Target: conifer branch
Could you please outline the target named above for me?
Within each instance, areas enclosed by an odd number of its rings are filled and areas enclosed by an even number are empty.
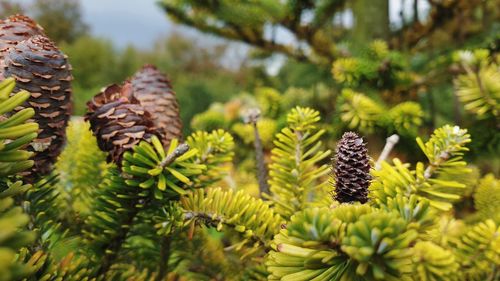
[[[300,61],[306,61],[311,59],[303,53],[300,49],[296,49],[286,45],[277,43],[272,40],[268,40],[262,37],[259,30],[250,28],[248,27],[242,28],[236,25],[228,23],[222,29],[205,21],[190,17],[187,13],[173,5],[162,1],[162,6],[164,9],[170,16],[186,25],[226,38],[234,40],[240,40],[246,43],[267,51],[281,53],[294,58]]]
[[[329,181],[320,178],[328,174],[329,170],[328,165],[318,163],[329,156],[331,152],[322,150],[322,143],[319,139],[326,131],[317,129],[317,123],[320,119],[319,112],[309,108],[296,107],[287,115],[288,126],[278,133],[274,142],[275,146],[271,151],[270,178],[269,182],[272,195],[265,197],[274,204],[275,211],[284,217],[290,217],[294,212],[298,211],[315,202],[322,200],[320,197],[327,197],[325,190]]]
[[[103,252],[105,253],[98,264],[97,269],[95,275],[96,277],[103,276],[108,272],[110,268],[118,257],[118,254],[123,244],[126,239],[130,229],[130,227],[123,227],[118,233],[110,242],[106,247]],[[135,218],[139,211],[139,208],[132,206],[128,206],[130,212],[128,212],[127,217],[122,221],[122,225],[126,226],[130,226]],[[144,201],[144,205],[148,204]]]
[[[163,168],[169,165],[174,162],[177,158],[186,153],[189,149],[189,145],[185,143],[181,144],[180,144],[173,152],[169,154],[159,163],[159,167]]]
[[[238,247],[239,248],[246,244],[253,245],[253,249],[250,252],[258,250],[258,246],[263,245],[269,245],[269,238],[277,232],[282,222],[281,217],[272,210],[268,204],[261,200],[250,196],[241,191],[235,193],[231,191],[224,191],[219,188],[209,189],[206,194],[201,190],[196,190],[190,193],[185,197],[181,198],[181,204],[184,211],[184,220],[187,222],[196,222],[217,228],[218,231],[222,230],[224,226],[234,229],[242,234],[242,240]]]

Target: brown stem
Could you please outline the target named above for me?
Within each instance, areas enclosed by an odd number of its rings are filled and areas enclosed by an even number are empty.
[[[425,179],[429,179],[434,173],[437,168],[444,162],[450,158],[450,154],[446,151],[445,151],[441,153],[438,159],[434,162],[429,164],[429,165],[424,172],[424,177]]]
[[[164,279],[168,273],[168,263],[170,255],[171,244],[172,240],[172,234],[167,235],[169,236],[165,236],[161,238],[160,245],[160,258],[159,265],[158,274],[155,279],[156,281],[160,281],[164,280]]]
[[[176,19],[183,24],[199,29],[205,32],[210,33],[229,39],[242,41],[248,44],[268,51],[281,53],[298,60],[299,61],[311,61],[312,57],[306,55],[297,48],[292,48],[284,44],[279,44],[263,38],[262,36],[250,37],[239,28],[234,28],[235,24],[225,23],[228,25],[224,28],[221,28],[203,21],[194,19],[181,10],[172,5],[166,3],[162,3],[162,7],[168,14]]]
[[[195,221],[211,227],[216,227],[219,223],[223,223],[223,224],[231,227],[235,227],[236,225],[227,222],[222,215],[216,215],[210,212],[184,211],[184,220],[186,221],[195,219]],[[255,232],[250,237],[253,242],[259,242],[266,247],[270,246],[269,245],[269,239],[256,235]]]
[[[163,159],[162,160],[159,165],[162,169],[163,168],[169,165],[175,161],[175,159],[176,159],[185,153],[189,150],[189,145],[185,143],[181,144],[173,151],[173,152],[169,154]]]
[[[253,123],[254,131],[254,136],[255,138],[254,145],[256,153],[256,159],[258,170],[258,178],[260,193],[264,193],[268,194],[270,193],[269,186],[267,181],[268,177],[268,174],[264,157],[264,151],[261,139],[258,131],[257,124],[258,123]]]
[[[259,189],[261,195],[265,193],[270,194],[269,186],[267,181],[268,177],[268,173],[264,157],[264,150],[263,146],[258,129],[257,124],[260,117],[260,110],[257,108],[253,108],[248,110],[244,117],[244,122],[253,126],[254,134],[254,146],[256,154],[256,161],[258,176]]]

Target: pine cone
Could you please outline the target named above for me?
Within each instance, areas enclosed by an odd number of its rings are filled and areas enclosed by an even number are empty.
[[[363,203],[367,202],[368,198],[368,188],[371,180],[369,159],[367,152],[366,144],[363,143],[363,139],[353,132],[345,132],[337,146],[334,171],[335,183],[335,199],[340,202],[353,202],[357,201]]]
[[[33,107],[35,111],[34,119],[39,125],[38,137],[33,141],[28,149],[35,152],[34,160],[35,164],[29,175],[47,175],[51,170],[51,166],[56,160],[61,151],[65,141],[65,130],[71,114],[71,82],[72,78],[70,66],[65,55],[47,37],[37,35],[10,48],[5,57],[5,65],[3,71],[4,77],[14,77],[16,81],[16,91],[23,90],[30,92],[31,96],[22,107]]]
[[[44,31],[43,28],[30,18],[26,16],[22,15],[15,15],[9,17],[5,20],[0,21],[0,66],[3,63],[4,57],[10,48],[25,40],[26,40],[36,35],[44,35]]]
[[[133,87],[133,95],[140,103],[151,115],[154,124],[161,136],[162,142],[165,147],[167,147],[173,138],[182,139],[182,123],[179,112],[179,107],[175,93],[168,78],[164,75],[153,65],[145,65],[130,79]]]
[[[132,88],[131,84],[127,82],[123,86],[113,85],[106,87],[87,104],[88,111],[85,117],[90,123],[92,132],[96,137],[100,149],[108,153],[108,162],[114,162],[120,166],[123,153],[137,144],[142,140],[149,139],[152,135],[154,131],[154,125],[151,120],[150,114],[142,107],[136,99],[131,96]]]

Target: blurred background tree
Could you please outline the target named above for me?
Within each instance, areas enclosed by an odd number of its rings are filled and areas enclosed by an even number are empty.
[[[0,14],[2,18],[4,18],[10,15],[19,13],[23,13],[23,8],[21,4],[17,3],[7,0],[4,0],[0,1]]]
[[[89,30],[88,25],[83,21],[81,11],[79,0],[36,0],[29,9],[33,11],[34,19],[42,26],[43,26],[48,36],[58,43],[66,42],[71,43],[78,39],[80,37],[88,34]]]
[[[26,13],[35,19],[70,58],[74,77],[74,114],[79,115],[83,114],[86,102],[104,86],[122,81],[131,75],[143,64],[153,63],[172,80],[182,108],[181,112],[184,123],[189,123],[194,115],[205,110],[214,102],[226,102],[232,95],[253,87],[252,77],[257,77],[246,59],[237,63],[224,61],[229,48],[228,41],[209,42],[203,39],[195,39],[191,36],[175,31],[157,38],[153,44],[146,48],[140,48],[136,45],[119,46],[109,38],[102,38],[95,35],[84,18],[82,6],[80,0],[39,0],[27,1],[1,0],[0,5],[0,13],[6,16],[17,13]],[[189,131],[189,125],[184,128]]]
[[[274,1],[262,0],[235,4],[228,0],[211,1],[171,0],[161,0],[160,5],[169,17],[176,22],[219,37],[246,44],[252,47],[250,54],[254,61],[282,61],[273,75],[269,75],[269,65],[254,63],[254,85],[276,88],[278,97],[268,99],[260,97],[257,90],[251,92],[256,104],[263,110],[263,116],[273,118],[274,111],[268,111],[268,103],[278,102],[286,105],[288,99],[302,105],[308,105],[319,110],[324,116],[332,138],[338,138],[337,133],[349,129],[367,133],[370,145],[381,146],[380,142],[394,132],[402,135],[401,149],[405,151],[415,150],[413,139],[417,133],[429,133],[435,128],[451,122],[461,126],[475,124],[471,136],[480,143],[487,143],[488,149],[473,148],[476,158],[490,158],[500,152],[500,135],[495,125],[499,120],[475,122],[475,117],[465,111],[458,97],[452,81],[465,70],[453,58],[458,50],[469,49],[489,49],[489,61],[495,61],[499,50],[500,32],[500,0],[454,0],[446,1],[424,0],[366,0]],[[235,121],[230,119],[221,120],[222,113],[235,101],[231,101],[223,106],[216,104],[196,119],[195,125],[203,128],[205,124],[225,124],[228,129]],[[318,85],[326,86],[329,91],[316,91]],[[406,153],[408,157],[419,159],[424,156]],[[351,90],[356,91],[354,95],[346,94]],[[299,94],[308,98],[296,99]],[[280,111],[287,110],[285,105]]]
[[[414,148],[413,138],[417,132],[426,133],[446,123],[462,125],[475,124],[475,118],[466,112],[456,95],[453,80],[464,71],[452,56],[457,50],[482,48],[490,50],[490,61],[498,54],[500,7],[500,0],[453,0],[447,1],[425,0],[368,0],[274,1],[264,0],[235,3],[227,0],[209,1],[158,1],[157,11],[166,13],[174,23],[172,30],[160,35],[149,45],[138,42],[119,44],[110,37],[99,37],[90,27],[94,20],[85,17],[84,3],[77,0],[1,0],[1,14],[24,12],[34,17],[70,58],[74,71],[75,105],[73,114],[82,115],[86,101],[104,86],[127,78],[143,64],[153,63],[169,76],[177,93],[184,123],[199,128],[221,125],[227,129],[238,128],[232,133],[245,135],[241,121],[240,111],[249,106],[258,106],[263,109],[264,119],[274,118],[296,105],[307,105],[320,111],[330,138],[338,138],[343,129],[370,130],[370,143],[376,146],[389,135],[410,124],[419,126],[405,129],[402,147]],[[357,127],[346,121],[357,104],[364,104],[367,100],[384,114],[386,109],[393,109],[391,115],[365,124],[376,124],[373,128]],[[485,125],[477,125],[472,137],[483,137],[495,120]],[[264,135],[280,129],[284,121],[278,120],[271,126],[263,126]],[[357,93],[356,99],[346,98],[343,89],[351,89]],[[398,125],[388,125],[388,120],[395,121],[395,112],[405,113],[404,118],[397,118]],[[271,88],[275,90],[271,95],[261,94],[260,88]],[[227,54],[239,50],[243,55],[235,59]],[[110,21],[130,15],[121,13],[110,17]],[[486,145],[495,151],[498,141]],[[495,133],[490,133],[488,139],[500,139]],[[124,28],[115,32],[126,34],[128,29]],[[274,102],[282,103],[277,107],[268,106]],[[416,103],[401,104],[404,100]],[[146,1],[141,5],[152,5]]]
[[[375,39],[389,40],[391,47],[399,49],[419,49],[431,46],[436,47],[445,47],[453,41],[455,47],[460,47],[464,40],[479,33],[488,33],[499,17],[499,0],[471,0],[435,1],[413,0],[413,5],[408,9],[406,1],[373,0],[364,0],[348,1],[344,0],[298,1],[276,1],[262,0],[235,4],[231,1],[224,0],[218,1],[179,1],[163,0],[160,4],[170,17],[177,22],[229,39],[241,41],[267,52],[278,52],[302,61],[309,61],[328,64],[335,58],[344,55],[344,50],[339,43],[349,37],[357,46]],[[390,25],[389,3],[397,4],[401,7],[400,23]],[[281,40],[279,33],[290,33],[293,43],[288,43]]]

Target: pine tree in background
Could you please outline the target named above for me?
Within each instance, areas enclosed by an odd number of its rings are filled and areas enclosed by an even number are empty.
[[[214,34],[221,37],[246,43],[268,53],[281,53],[301,61],[309,61],[325,65],[349,52],[341,43],[345,38],[354,39],[357,46],[377,38],[387,40],[400,49],[411,48],[418,49],[424,46],[435,46],[446,47],[449,42],[461,42],[466,38],[484,34],[495,30],[495,21],[500,16],[497,0],[490,0],[485,2],[460,0],[443,3],[439,1],[426,1],[428,12],[426,16],[419,17],[422,11],[417,2],[412,8],[413,18],[408,19],[405,11],[401,10],[400,26],[389,26],[389,1],[359,1],[353,4],[348,1],[323,0],[319,1],[272,1],[262,0],[236,5],[231,1],[204,2],[163,0],[159,4],[173,20],[207,33]],[[288,30],[301,44],[288,44],[276,36],[280,30]],[[354,21],[353,25],[346,24],[346,13],[352,15],[349,21]],[[408,9],[403,4],[402,9]]]

